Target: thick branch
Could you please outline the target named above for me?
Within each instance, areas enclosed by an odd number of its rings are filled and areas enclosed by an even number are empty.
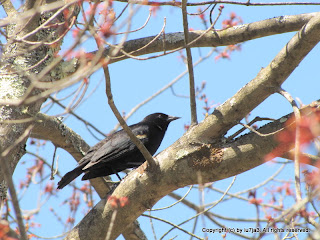
[[[308,13],[310,14],[305,14],[285,16],[278,17],[242,25],[214,32],[210,31],[201,36],[205,32],[201,30],[189,32],[189,43],[200,37],[202,37],[190,46],[193,47],[203,47],[222,46],[231,45],[259,38],[288,32],[297,31],[313,17],[317,13]],[[128,41],[123,44],[122,50],[134,56],[138,56],[158,52],[162,52],[184,48],[184,33],[180,32],[174,33],[166,33],[165,39],[161,36],[156,39],[156,36],[147,37]],[[118,55],[112,58],[111,63],[126,59],[129,57],[119,53]],[[103,56],[108,56],[110,48],[106,48]],[[94,50],[93,54],[96,54]],[[150,44],[153,39],[154,41]]]
[[[206,121],[202,122],[202,132],[200,135],[202,141],[206,142],[225,134],[231,127],[235,125],[268,97],[276,91],[300,63],[309,52],[313,49],[320,39],[320,14],[317,14],[309,23],[302,27],[302,28],[285,46],[271,62],[268,66],[262,69],[254,79],[250,81],[247,85],[239,90],[234,96],[218,107],[217,107],[213,113],[206,118]]]

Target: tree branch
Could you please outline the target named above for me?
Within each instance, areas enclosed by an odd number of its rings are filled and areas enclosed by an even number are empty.
[[[206,121],[200,123],[202,126],[201,141],[208,142],[225,134],[231,127],[235,125],[268,97],[272,94],[276,92],[281,85],[289,76],[305,57],[314,47],[320,41],[320,12],[315,17],[310,20],[308,24],[304,25],[300,31],[295,35],[293,37],[277,55],[268,66],[262,69],[254,79],[249,82],[246,86],[242,88],[232,97],[215,109],[213,113],[206,118]]]
[[[300,169],[300,156],[299,158],[300,152],[300,147],[301,143],[300,142],[301,136],[300,129],[301,121],[301,117],[300,110],[296,102],[290,94],[286,91],[281,88],[277,90],[279,91],[279,93],[288,100],[288,101],[292,106],[296,121],[295,142],[294,156],[295,176],[295,181],[296,197],[298,202],[302,200],[301,186]]]
[[[210,31],[205,34],[197,41],[189,47],[207,47],[232,45],[254,39],[287,32],[297,31],[313,17],[318,13],[307,13],[309,14],[292,15],[277,17],[273,18],[233,27],[222,30],[214,31]],[[182,49],[185,45],[184,40],[184,33],[178,32],[176,33],[166,33],[165,39],[161,36],[155,40],[155,36],[126,41],[122,46],[122,50],[134,56],[138,56],[152,53],[165,51],[170,53],[169,51]],[[204,33],[206,31],[198,30],[198,31],[189,31],[189,41],[192,42]],[[110,59],[110,63],[117,62],[128,58],[129,57],[120,53]],[[110,49],[109,47],[104,50],[104,57],[108,57]],[[97,53],[94,50],[92,54]],[[153,40],[152,44],[148,44]]]

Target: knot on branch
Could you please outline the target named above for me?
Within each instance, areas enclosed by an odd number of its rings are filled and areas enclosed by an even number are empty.
[[[198,144],[196,151],[193,151],[192,156],[189,162],[189,166],[197,170],[205,171],[209,171],[214,168],[218,167],[221,162],[222,162],[223,156],[223,149],[213,145],[214,144]]]

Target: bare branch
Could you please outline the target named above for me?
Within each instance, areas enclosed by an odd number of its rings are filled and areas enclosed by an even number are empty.
[[[255,122],[260,121],[265,121],[265,120],[269,121],[273,121],[276,119],[266,118],[257,117],[251,121],[246,125],[248,126],[252,126]],[[231,140],[237,136],[245,130],[249,128],[247,127],[244,126],[244,127],[239,130],[227,138],[226,141],[230,141]]]
[[[38,113],[36,116],[35,126],[30,136],[39,139],[49,140],[56,146],[62,148],[71,154],[75,160],[79,161],[90,148],[88,144],[77,134],[73,131],[57,118],[50,117],[44,114]],[[110,186],[108,186],[102,178],[97,178],[90,181],[101,198],[106,196],[110,190]]]
[[[182,3],[182,10],[183,22],[184,36],[184,40],[187,58],[187,63],[189,75],[189,84],[190,100],[191,120],[191,126],[196,125],[198,122],[197,117],[197,113],[195,95],[195,87],[194,78],[193,63],[192,59],[191,50],[189,46],[188,47],[189,41],[189,32],[187,14],[186,3],[187,5],[187,0],[183,0]]]
[[[220,203],[229,191],[230,189],[233,185],[236,179],[236,176],[234,176],[232,181],[219,199],[218,201],[217,201],[213,204],[212,205],[205,209],[203,209],[203,206],[200,206],[198,209],[197,214],[186,220],[180,223],[179,226],[190,221],[191,220],[203,214],[206,215],[206,213],[207,213],[219,203]],[[175,228],[171,228],[168,232],[163,235],[162,238],[166,235],[172,230]]]
[[[74,116],[76,118],[81,121],[86,125],[89,126],[97,132],[103,136],[106,137],[106,134],[102,132],[96,127],[92,124],[75,113],[74,112],[73,110],[65,106],[59,101],[52,97],[49,97],[52,101],[64,109],[65,109],[65,112],[70,114]]]
[[[145,28],[149,21],[152,13],[151,9],[149,12],[148,18],[147,18],[145,23],[140,27],[134,30],[130,30],[129,32],[119,32],[115,33],[115,35],[126,34],[139,31],[140,30],[144,28]]]
[[[290,94],[286,91],[280,88],[279,91],[280,94],[287,99],[292,106],[296,121],[295,142],[294,156],[295,176],[295,184],[296,194],[297,200],[298,202],[302,200],[301,188],[300,169],[300,157],[299,159],[300,151],[300,130],[301,116],[300,111],[296,102]]]
[[[190,46],[192,47],[205,47],[220,46],[233,45],[242,42],[254,39],[281,33],[294,31],[298,30],[314,16],[318,13],[312,13],[310,14],[303,14],[299,15],[283,16],[256,22],[233,27],[215,32],[210,31],[203,35],[204,31],[201,30],[197,31],[189,31],[189,40],[191,42],[198,38],[200,38]],[[158,52],[182,49],[185,44],[184,41],[184,33],[177,32],[179,33],[167,33],[165,39],[165,45],[163,46],[164,39],[161,37],[157,39],[151,44],[144,48],[151,40],[155,39],[155,36],[147,37],[128,41],[123,44],[123,50],[131,55],[138,56]],[[116,62],[128,58],[128,57],[121,54],[117,54],[111,59],[110,63]],[[105,57],[109,56],[110,48],[107,48],[104,53]],[[92,54],[97,53],[94,50]],[[137,49],[142,49],[138,51]]]
[[[250,126],[246,124],[240,123],[239,124],[243,126],[244,126],[244,128],[248,129],[253,132],[259,135],[260,136],[264,136],[273,135],[283,130],[283,129],[278,130],[278,131],[266,134],[263,134],[259,132]]]
[[[310,154],[302,152],[299,154],[303,157],[305,157],[310,160],[310,165],[315,166],[313,167],[318,167],[318,164],[320,160],[320,156],[317,156]],[[294,157],[295,151],[294,149],[292,150],[291,150],[283,155],[282,157],[287,159],[290,160],[294,161]]]
[[[167,209],[172,207],[184,200],[188,195],[192,189],[193,187],[193,185],[191,185],[188,190],[183,197],[181,197],[177,198],[177,201],[172,204],[171,204],[168,206],[155,209],[151,209],[149,210],[150,212],[153,211],[157,211]],[[171,193],[168,195],[172,197],[174,193]]]
[[[173,223],[162,218],[159,218],[151,215],[141,214],[143,216],[157,220],[161,221],[174,227],[172,228],[174,229],[178,229],[183,232],[193,237],[194,238],[201,240],[203,240],[203,238],[201,238],[198,236],[180,227],[180,226]],[[159,239],[162,240],[164,236],[163,236]]]

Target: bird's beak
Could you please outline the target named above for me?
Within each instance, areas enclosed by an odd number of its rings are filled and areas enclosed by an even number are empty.
[[[168,116],[168,118],[169,122],[179,119],[180,119],[180,117]]]

